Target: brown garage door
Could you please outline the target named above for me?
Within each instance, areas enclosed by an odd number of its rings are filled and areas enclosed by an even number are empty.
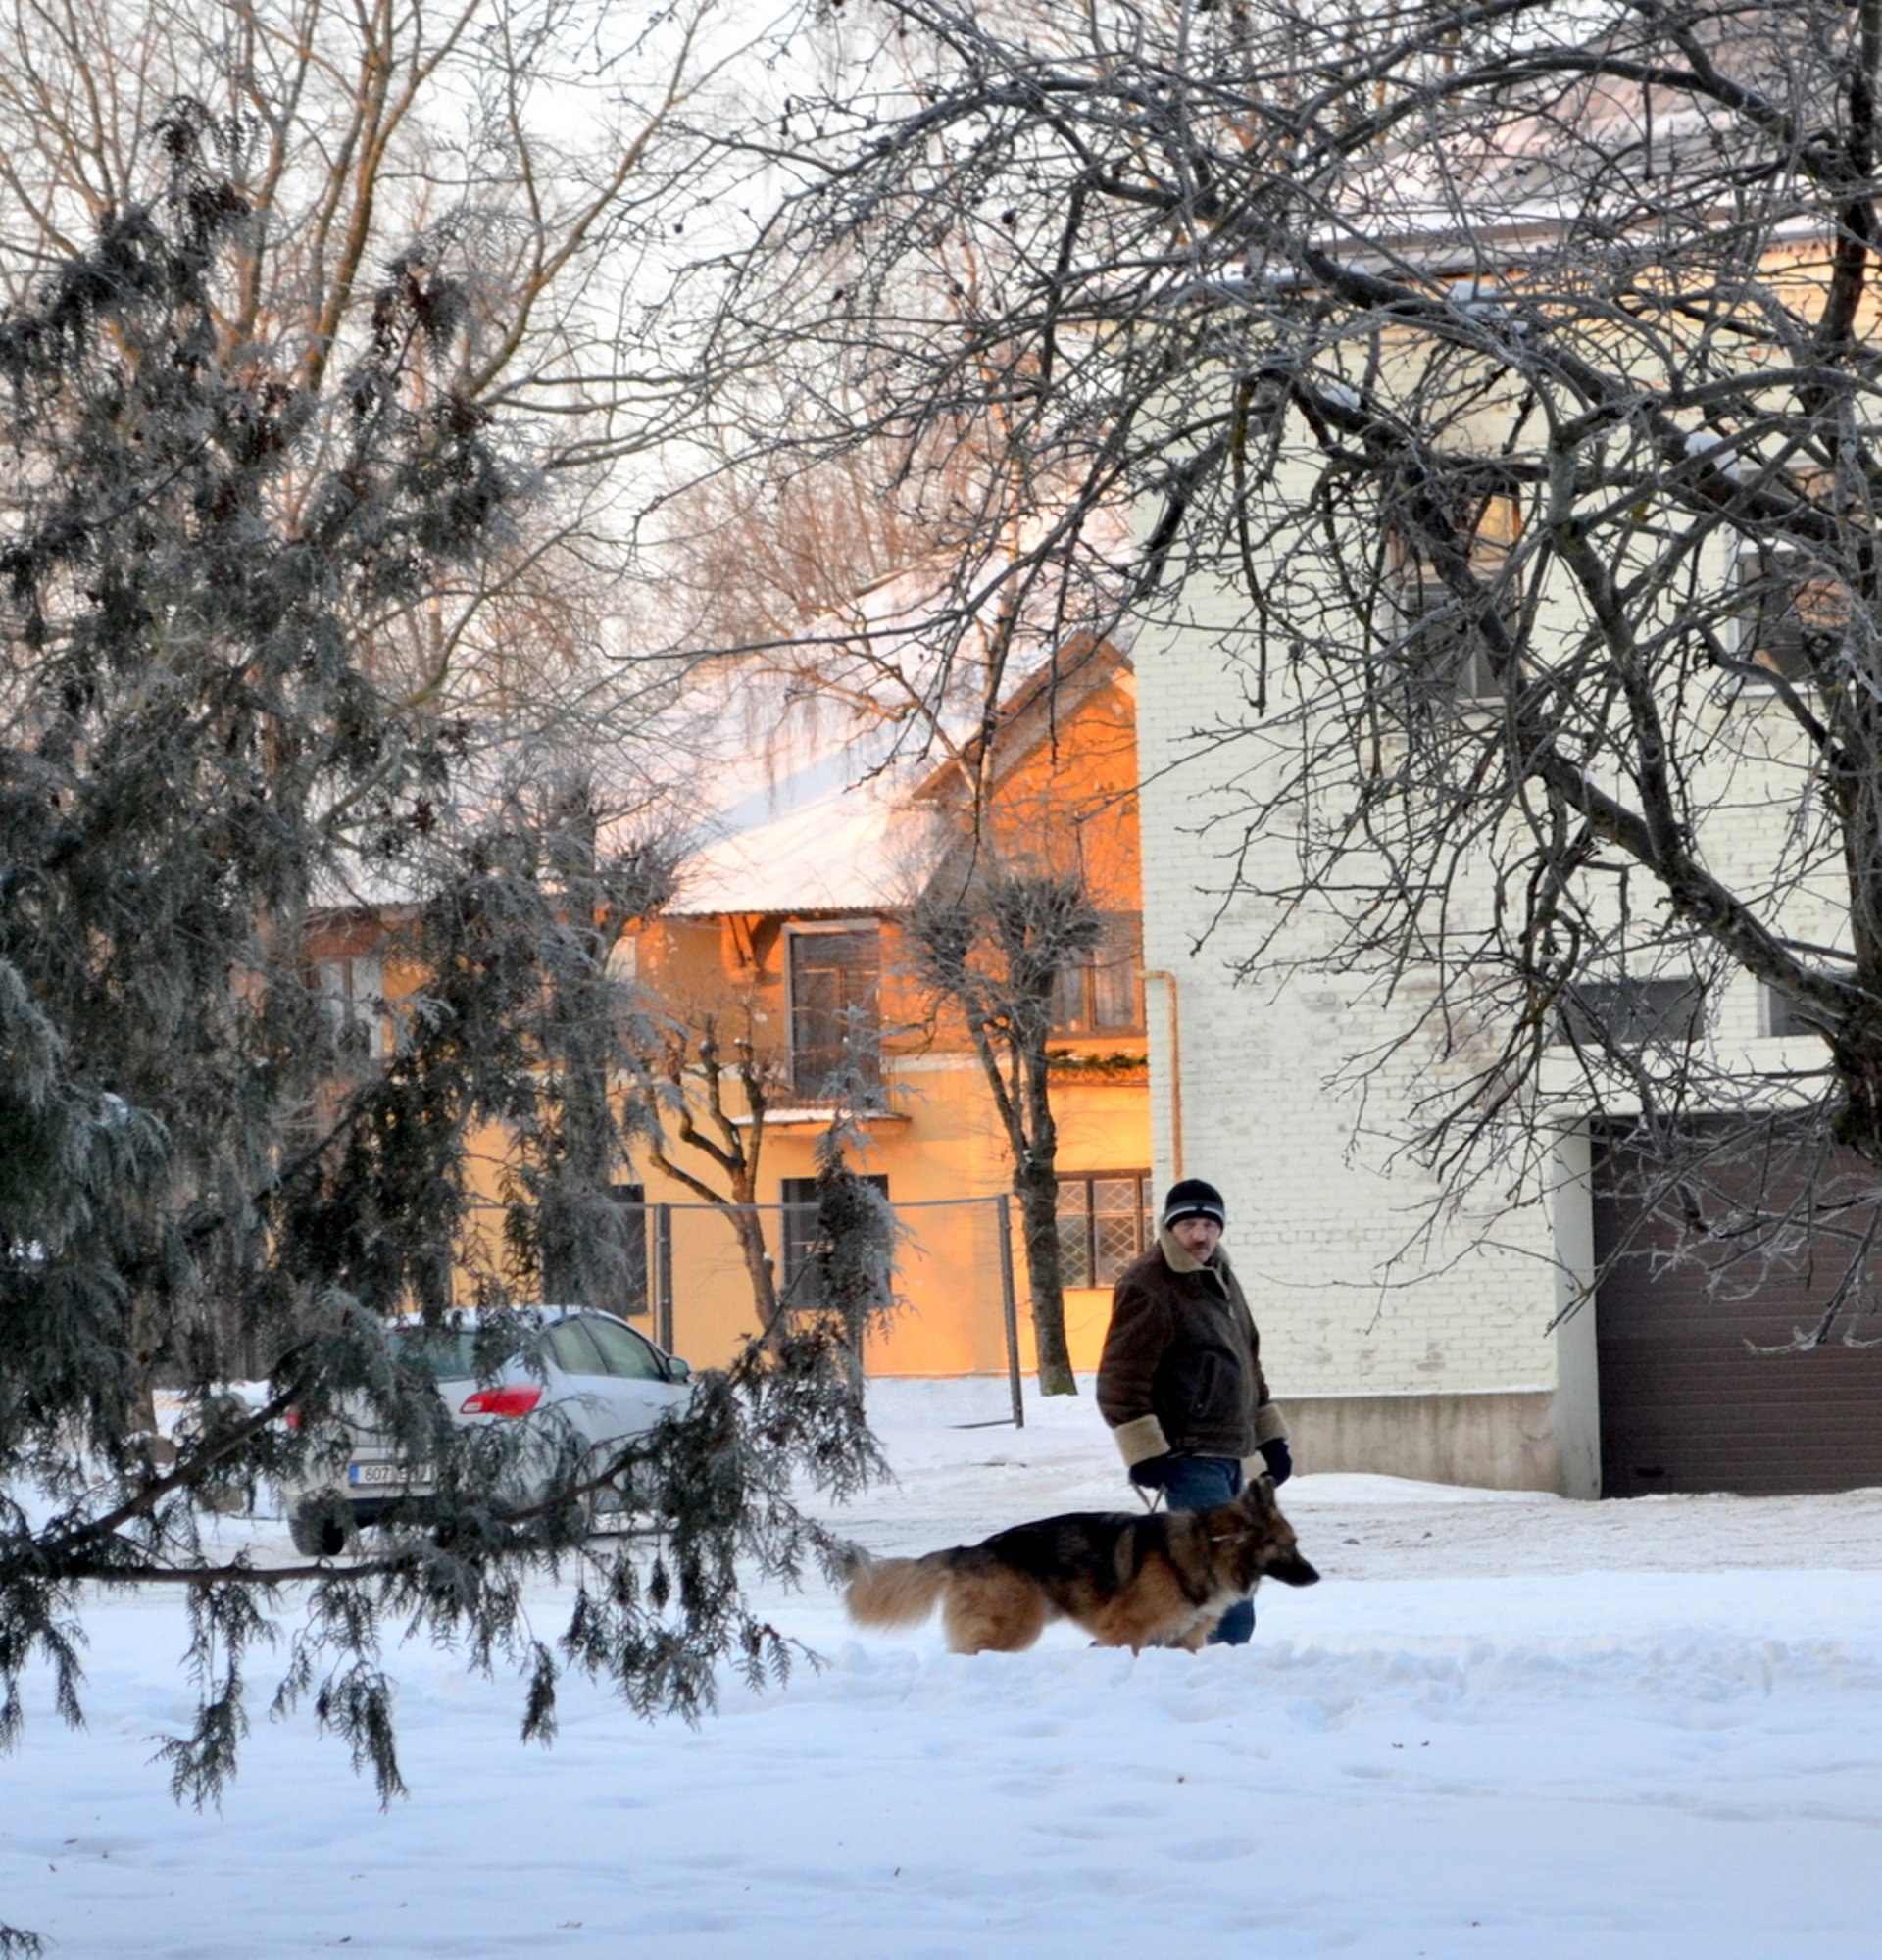
[[[1603,1494],[1725,1492],[1764,1495],[1882,1485],[1882,1187],[1873,1168],[1766,1124],[1695,1131],[1704,1161],[1686,1183],[1686,1200],[1664,1194],[1665,1170],[1624,1143],[1597,1135],[1593,1161],[1596,1259],[1619,1252],[1596,1296]],[[1808,1344],[1840,1298],[1827,1339]]]

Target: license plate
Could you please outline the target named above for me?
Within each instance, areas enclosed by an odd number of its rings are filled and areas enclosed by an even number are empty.
[[[350,1486],[403,1486],[412,1481],[404,1466],[391,1462],[356,1463],[349,1464],[348,1479]]]

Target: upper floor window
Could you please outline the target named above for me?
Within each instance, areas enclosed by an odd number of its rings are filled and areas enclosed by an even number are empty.
[[[1792,547],[1747,543],[1734,556],[1730,612],[1732,650],[1739,661],[1794,683],[1807,683],[1839,644],[1851,618],[1850,595],[1843,585]]]
[[[1695,975],[1681,975],[1662,978],[1624,977],[1616,980],[1579,983],[1569,988],[1560,1003],[1560,1039],[1579,1045],[1619,1048],[1689,1045],[1699,1040],[1704,1024],[1704,985]]]
[[[1399,626],[1395,650],[1415,699],[1444,695],[1465,701],[1491,698],[1501,694],[1478,605],[1450,589],[1431,557],[1408,534],[1395,530],[1388,535],[1385,591]],[[1488,492],[1469,498],[1456,521],[1467,540],[1467,565],[1488,596],[1494,595],[1501,618],[1513,627],[1521,599],[1515,579],[1508,575],[1509,562],[1521,524],[1517,499],[1506,492]]]
[[[1063,1035],[1131,1034],[1143,1031],[1141,937],[1141,921],[1137,914],[1106,914],[1100,941],[1079,964],[1063,967],[1055,977],[1052,1004],[1052,1033]]]
[[[879,1006],[881,960],[879,928],[870,925],[830,929],[793,928],[790,934],[788,964],[791,1090],[796,1096],[817,1101],[835,1095],[848,1081],[871,1090],[880,1084]]]
[[[313,964],[313,987],[333,1042],[342,1055],[356,1061],[390,1054],[395,1044],[392,1017],[385,998],[382,962],[375,955],[317,959]]]

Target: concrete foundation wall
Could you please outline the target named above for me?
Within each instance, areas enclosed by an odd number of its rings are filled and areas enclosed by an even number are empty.
[[[1287,1396],[1282,1398],[1296,1470],[1306,1473],[1349,1471],[1497,1489],[1564,1492],[1563,1468],[1556,1441],[1555,1396],[1546,1390],[1493,1393],[1333,1396]]]

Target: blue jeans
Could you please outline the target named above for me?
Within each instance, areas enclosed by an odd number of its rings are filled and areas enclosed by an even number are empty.
[[[1226,1503],[1240,1494],[1244,1481],[1238,1460],[1210,1457],[1182,1456],[1171,1458],[1163,1484],[1166,1504],[1172,1509],[1199,1509]],[[1209,1644],[1242,1644],[1250,1642],[1256,1622],[1253,1598],[1240,1601],[1224,1613],[1208,1640]]]

